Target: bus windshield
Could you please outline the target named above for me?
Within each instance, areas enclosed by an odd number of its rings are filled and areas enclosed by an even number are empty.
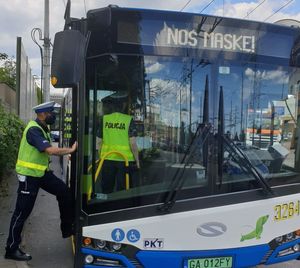
[[[171,188],[172,182],[178,173],[183,182],[182,190],[179,199],[247,190],[260,187],[255,178],[239,161],[223,143],[211,142],[213,148],[207,148],[206,143],[201,141],[201,135],[195,135],[199,125],[208,122],[212,125],[210,140],[223,136],[234,142],[264,179],[272,178],[271,185],[290,183],[295,176],[297,164],[296,126],[299,79],[299,69],[286,66],[245,62],[237,62],[222,60],[213,62],[208,59],[196,58],[152,56],[136,56],[109,54],[88,60],[86,92],[87,104],[86,118],[85,171],[85,183],[82,190],[87,203],[98,204],[136,198],[134,204],[162,202],[165,195]],[[112,129],[126,129],[126,140],[133,138],[138,149],[139,169],[128,150],[120,154],[109,151],[106,137],[113,134]],[[223,95],[223,132],[218,127],[220,91],[222,87]],[[110,165],[117,165],[121,171],[116,174],[109,173]],[[185,162],[189,146],[193,147],[193,155]],[[129,118],[128,128],[116,114],[122,114],[124,119]],[[208,157],[210,151],[214,152],[219,161],[214,161]],[[123,138],[116,134],[119,146],[125,146]],[[206,110],[210,116],[205,118]],[[111,151],[119,151],[115,148]]]

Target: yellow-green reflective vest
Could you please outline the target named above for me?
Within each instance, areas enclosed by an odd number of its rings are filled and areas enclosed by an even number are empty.
[[[130,124],[132,117],[128,115],[116,112],[108,115],[104,115],[103,120],[103,141],[101,149],[101,158],[107,153],[113,151],[117,151],[127,157],[128,161],[134,161],[134,157],[131,151],[129,143],[129,137],[128,133]],[[110,160],[119,161],[124,161],[124,158],[116,154],[112,154],[104,159]]]
[[[45,138],[50,142],[50,133],[48,134],[44,131],[42,127],[35,121],[30,121],[24,130],[20,145],[16,167],[16,172],[22,175],[36,177],[41,177],[45,174],[45,170],[48,169],[49,163],[49,155],[45,152],[39,152],[38,149],[28,143],[26,137],[29,128],[33,127],[37,127],[41,129]]]

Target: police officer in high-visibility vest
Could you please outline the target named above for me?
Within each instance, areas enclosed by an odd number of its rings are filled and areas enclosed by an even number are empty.
[[[102,158],[109,152],[115,151],[119,152],[129,160],[129,170],[140,169],[140,164],[138,154],[138,148],[136,142],[136,131],[132,116],[125,114],[127,106],[127,97],[119,93],[108,97],[103,101],[105,104],[110,106],[111,113],[104,115],[100,127],[99,135],[100,137],[100,144],[99,148],[100,152],[100,158]],[[102,169],[101,189],[103,193],[112,193],[114,190],[119,191],[125,189],[126,184],[125,175],[126,171],[124,158],[117,154],[111,154],[106,157]],[[138,182],[134,180],[132,172],[130,172],[130,187],[136,186]]]
[[[49,168],[49,161],[50,155],[65,155],[75,152],[77,145],[76,141],[71,148],[63,148],[53,147],[51,144],[50,132],[47,125],[52,125],[55,121],[54,107],[55,103],[54,101],[41,104],[33,108],[37,116],[36,120],[30,121],[24,130],[19,149],[18,157],[16,165],[16,171],[18,176],[19,182],[18,194],[15,209],[11,220],[8,239],[7,240],[5,258],[23,261],[31,260],[31,256],[21,250],[19,246],[21,242],[21,233],[25,222],[32,210],[40,187],[50,193],[56,196],[59,206],[61,222],[61,229],[63,238],[69,237],[74,233],[73,224],[74,217],[72,207],[72,200],[70,190],[64,182],[55,176]]]

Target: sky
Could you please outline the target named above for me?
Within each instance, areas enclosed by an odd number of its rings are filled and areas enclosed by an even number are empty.
[[[245,18],[250,20],[265,21],[271,23],[288,18],[300,21],[300,0],[213,0],[129,0],[125,1],[115,0],[72,0],[71,13],[71,17],[81,18],[86,16],[86,12],[91,9],[105,7],[111,4],[117,5],[121,7],[127,7],[157,9],[179,11],[183,9],[184,12],[199,13],[237,18]],[[39,48],[33,41],[31,37],[31,32],[33,28],[41,28],[43,33],[44,23],[44,0],[0,0],[0,8],[1,12],[0,19],[0,52],[5,53],[15,58],[16,54],[16,38],[21,37],[34,75],[40,76],[40,71],[41,61]],[[53,43],[55,33],[59,31],[63,30],[64,22],[63,17],[67,0],[49,0],[50,4],[50,38]],[[42,41],[38,42],[42,45]]]

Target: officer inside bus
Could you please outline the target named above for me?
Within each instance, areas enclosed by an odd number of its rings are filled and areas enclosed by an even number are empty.
[[[23,261],[27,261],[33,259],[30,255],[22,251],[19,246],[21,242],[21,233],[25,222],[32,210],[40,187],[41,188],[51,194],[55,195],[59,205],[61,224],[62,237],[66,238],[74,234],[73,225],[74,216],[72,212],[72,200],[70,190],[64,182],[53,174],[49,167],[49,155],[65,155],[75,152],[77,147],[76,141],[71,148],[63,148],[53,147],[51,144],[50,132],[47,125],[53,125],[56,117],[54,111],[55,101],[40,104],[32,109],[36,112],[36,119],[30,121],[24,130],[19,149],[18,157],[16,165],[16,171],[18,176],[19,182],[18,194],[15,209],[11,219],[9,234],[7,241],[5,258]]]
[[[130,188],[137,185],[137,180],[134,176],[133,171],[140,168],[140,164],[138,154],[138,148],[136,142],[136,128],[132,117],[126,113],[128,101],[127,94],[123,92],[117,92],[110,96],[103,99],[103,104],[109,110],[108,114],[104,115],[101,123],[99,129],[100,145],[99,143],[100,158],[103,158],[108,152],[115,151],[119,152],[126,157],[129,162]],[[110,193],[115,190],[119,191],[125,189],[125,177],[126,171],[124,158],[117,154],[111,154],[106,157],[103,164],[102,171],[101,187],[103,193]]]

